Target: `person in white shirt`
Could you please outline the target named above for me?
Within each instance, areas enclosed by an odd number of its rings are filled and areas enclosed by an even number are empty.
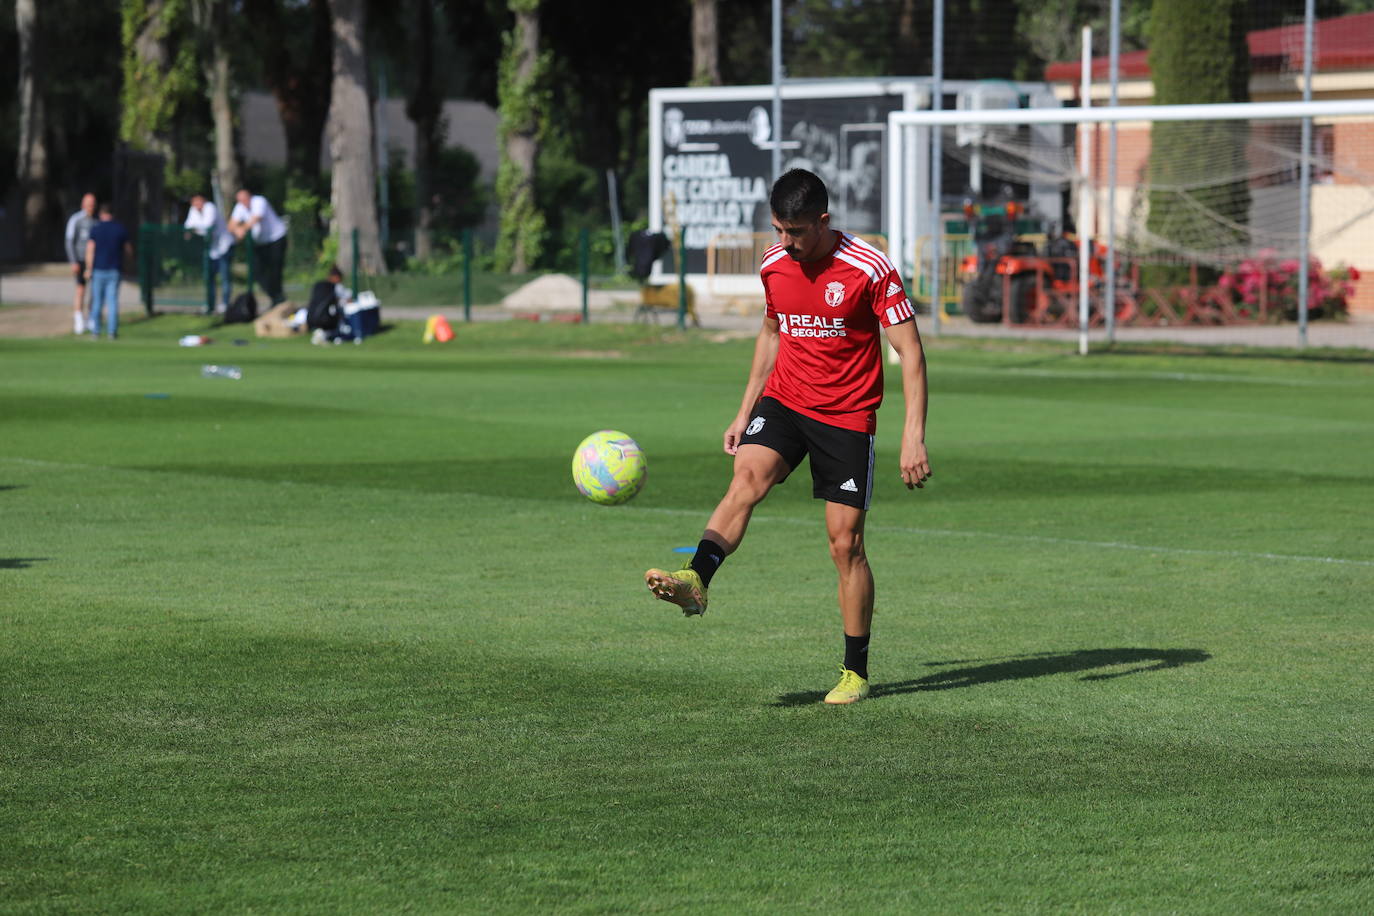
[[[217,207],[202,194],[191,196],[190,205],[184,224],[185,229],[202,237],[208,246],[209,268],[209,280],[213,287],[215,275],[219,274],[222,291],[220,311],[227,310],[231,295],[231,271],[234,237],[229,231]],[[207,313],[214,312],[214,304],[212,300],[207,303]]]
[[[90,230],[97,222],[96,211],[97,200],[95,194],[87,193],[82,196],[80,209],[71,215],[65,229],[65,247],[76,285],[73,303],[73,321],[74,333],[81,335],[85,329],[85,303],[87,288],[87,277],[85,271],[85,253]]]
[[[286,246],[286,226],[264,196],[252,194],[248,189],[240,189],[236,195],[236,204],[231,214],[228,229],[240,241],[251,231],[253,237],[255,262],[257,276],[274,306],[285,301],[282,285],[282,276]]]

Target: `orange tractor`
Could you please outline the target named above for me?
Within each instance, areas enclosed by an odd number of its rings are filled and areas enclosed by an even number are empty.
[[[976,323],[1042,324],[1069,323],[1076,313],[1078,290],[1078,243],[1062,234],[1049,235],[1042,253],[1033,242],[1022,239],[1022,235],[1044,231],[1040,223],[1024,218],[1024,206],[1013,201],[1000,206],[980,206],[968,201],[963,210],[975,252],[962,258],[959,271],[962,312]],[[1094,244],[1089,263],[1090,293],[1095,312],[1101,302],[1105,248]]]

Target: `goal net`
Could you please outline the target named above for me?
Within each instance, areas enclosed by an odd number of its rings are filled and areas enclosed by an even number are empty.
[[[1081,327],[1083,302],[1089,324],[1213,324],[1294,320],[1301,304],[1305,318],[1374,314],[1374,261],[1374,100],[894,113],[889,116],[887,190],[892,210],[890,248],[926,305],[939,300],[943,315],[963,314],[975,321]],[[941,151],[942,186],[933,194],[925,169],[916,174],[895,166],[908,160],[929,160],[934,135]],[[1304,184],[1304,119],[1310,132]],[[1031,187],[1058,189],[1058,194],[1028,194]],[[1307,297],[1300,295],[1305,260]]]

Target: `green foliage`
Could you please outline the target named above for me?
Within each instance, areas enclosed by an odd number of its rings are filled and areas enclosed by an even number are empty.
[[[1110,38],[1110,5],[1096,0],[1022,0],[1017,5],[1017,29],[1025,38],[1030,54],[1017,64],[1017,77],[1036,81],[1043,78],[1044,66],[1050,63],[1078,59],[1081,52],[1079,28],[1085,25],[1093,27],[1094,53],[1108,54]],[[1123,53],[1148,47],[1147,37],[1152,0],[1124,0],[1121,4],[1121,49]]]
[[[1199,186],[1194,176],[1200,150],[1207,150],[1207,157],[1224,161],[1243,161],[1246,141],[1244,132],[1227,123],[1167,122],[1152,125],[1149,176],[1152,187],[1147,227],[1155,236],[1176,241],[1181,249],[1197,247],[1201,240],[1229,234],[1228,244],[1243,245],[1251,195],[1245,181]],[[1189,0],[1154,0],[1150,29],[1150,61],[1156,104],[1248,102],[1250,69],[1245,0],[1227,0],[1203,5]],[[1187,282],[1188,267],[1154,264],[1142,270],[1142,283],[1148,287],[1166,287]],[[1218,271],[1203,267],[1199,280],[1205,286],[1215,281]],[[1177,190],[1187,187],[1187,200]]]
[[[432,242],[436,250],[445,248],[457,241],[463,230],[479,226],[485,218],[491,197],[491,188],[482,182],[480,163],[472,152],[462,147],[448,147],[438,151],[430,179],[430,189],[432,196],[431,228]],[[393,242],[410,237],[418,225],[415,172],[405,166],[405,159],[397,152],[391,157],[388,170],[389,228]]]
[[[295,271],[303,271],[313,278],[321,275],[338,262],[339,244],[337,236],[322,229],[333,217],[332,204],[317,191],[293,185],[287,185],[282,211],[289,223],[288,255]]]
[[[517,249],[523,253],[527,265],[538,262],[545,236],[545,216],[537,204],[534,174],[528,174],[511,157],[509,148],[513,137],[520,136],[538,144],[546,130],[549,93],[544,77],[549,68],[551,57],[547,51],[537,52],[527,74],[520,74],[524,25],[518,15],[513,26],[503,37],[504,49],[499,74],[499,102],[501,159],[495,185],[495,191],[500,213],[500,225],[496,253],[497,263],[504,268],[514,267]],[[512,12],[537,15],[539,0],[511,0]]]
[[[164,152],[169,148],[166,135],[177,115],[179,107],[198,93],[201,82],[195,42],[186,39],[191,24],[187,0],[122,0],[123,82],[120,137],[136,149]],[[139,43],[162,46],[170,59],[162,65],[138,53]]]
[[[169,164],[166,170],[164,188],[167,195],[178,201],[188,200],[193,194],[206,192],[206,180],[204,174],[197,170],[184,167],[176,170]]]

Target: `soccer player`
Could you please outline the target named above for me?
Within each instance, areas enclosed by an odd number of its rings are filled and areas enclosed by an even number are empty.
[[[734,475],[725,495],[711,515],[692,561],[676,573],[650,568],[644,575],[650,592],[693,616],[706,612],[708,586],[726,557],[739,548],[754,508],[809,455],[814,497],[825,501],[825,520],[831,556],[838,573],[838,593],[845,647],[840,682],[824,698],[830,704],[850,704],[869,696],[867,656],[874,602],[874,585],[864,546],[864,525],[871,495],[876,415],[884,393],[880,325],[901,359],[905,411],[900,456],[900,476],[908,489],[922,487],[932,474],[924,441],[927,405],[925,358],[911,305],[895,267],[884,254],[851,234],[831,228],[826,186],[814,173],[797,168],[781,176],[770,191],[771,223],[780,241],[765,253],[760,269],[767,307],[739,411],[723,434],[724,451],[734,457]]]

